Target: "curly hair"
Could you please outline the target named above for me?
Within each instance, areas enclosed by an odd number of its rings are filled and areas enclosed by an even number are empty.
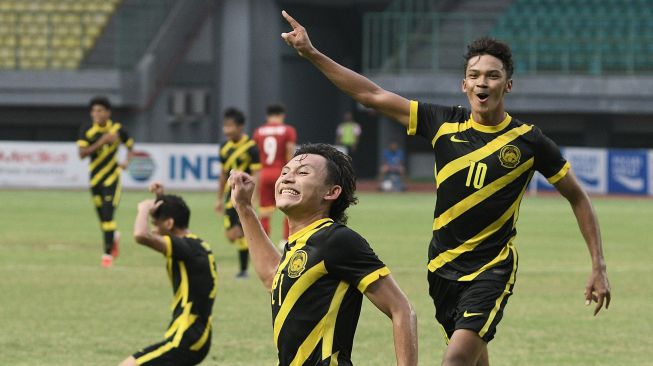
[[[359,199],[355,196],[356,184],[356,178],[350,157],[332,146],[324,143],[308,143],[298,147],[294,154],[295,157],[300,155],[311,154],[319,155],[325,158],[327,162],[327,183],[337,185],[341,187],[342,191],[338,198],[333,202],[329,210],[329,217],[336,222],[343,224],[347,223],[348,217],[345,211],[348,207],[357,203]]]
[[[509,46],[505,43],[489,37],[483,37],[475,40],[467,46],[467,51],[463,57],[465,61],[464,72],[466,72],[468,65],[470,59],[477,56],[486,55],[490,55],[495,57],[502,61],[504,67],[507,75],[507,79],[511,78],[513,74],[513,65],[512,54]]]
[[[152,217],[158,220],[172,218],[174,221],[174,227],[181,229],[187,229],[189,225],[190,215],[190,210],[184,200],[180,196],[164,194],[164,195],[157,196],[156,202],[163,201],[163,203],[152,213]]]

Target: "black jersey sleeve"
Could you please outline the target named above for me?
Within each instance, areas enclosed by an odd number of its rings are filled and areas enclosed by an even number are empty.
[[[390,271],[383,262],[379,259],[370,246],[367,241],[354,231],[344,226],[339,226],[334,229],[327,239],[325,263],[328,272],[334,274],[350,284],[357,287],[360,292],[364,293],[368,286],[380,278],[389,275]]]
[[[134,142],[134,141],[126,130],[123,124],[118,131],[119,137],[122,142],[127,148],[131,148],[133,146]]]
[[[466,110],[460,106],[447,106],[411,101],[410,104],[410,117],[408,129],[408,134],[411,135],[417,134],[430,140],[434,137],[444,122],[460,122],[466,120]]]
[[[184,238],[173,236],[164,236],[167,246],[165,256],[171,258],[181,260],[186,260],[192,256],[191,249],[188,243]]]
[[[570,165],[563,156],[558,146],[538,128],[534,126],[535,140],[535,169],[541,173],[551,184],[555,184],[566,175],[570,167]]]
[[[260,170],[262,167],[260,160],[258,147],[256,143],[255,143],[248,149],[248,153],[250,157],[250,170],[253,171]]]

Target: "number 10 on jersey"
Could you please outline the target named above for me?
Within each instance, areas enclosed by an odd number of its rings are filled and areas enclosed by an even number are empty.
[[[483,187],[487,171],[487,166],[485,163],[479,162],[470,161],[469,169],[466,181],[466,186],[469,187],[473,184],[473,188],[479,189]]]

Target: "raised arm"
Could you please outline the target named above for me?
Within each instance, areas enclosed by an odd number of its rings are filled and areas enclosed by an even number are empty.
[[[280,255],[274,245],[266,234],[262,227],[252,202],[252,196],[255,189],[255,184],[253,178],[249,175],[242,172],[232,171],[228,182],[231,186],[231,200],[239,216],[245,237],[248,243],[249,251],[256,272],[268,292],[272,286],[272,282],[280,261]]]
[[[565,177],[555,184],[556,189],[569,201],[590,254],[592,263],[592,271],[588,279],[585,290],[586,305],[589,305],[594,300],[597,304],[594,310],[596,316],[603,306],[605,300],[605,308],[608,309],[611,298],[611,291],[606,270],[606,264],[604,259],[600,231],[597,217],[591,204],[589,197],[579,184],[572,171],[570,170]]]
[[[150,247],[152,249],[164,254],[166,253],[166,242],[164,237],[155,233],[150,230],[148,221],[151,212],[157,208],[157,205],[154,199],[149,199],[141,202],[138,205],[137,213],[134,225],[134,229],[133,233],[134,239],[137,243]],[[162,204],[160,200],[158,204]]]
[[[307,59],[337,87],[358,102],[369,108],[373,108],[408,127],[410,115],[410,104],[408,99],[383,89],[367,78],[337,63],[316,49],[311,43],[306,29],[302,26],[286,12],[282,10],[282,15],[294,30],[290,32],[282,33],[282,37],[286,43],[296,49],[299,55]]]
[[[88,146],[83,147],[79,146],[78,153],[80,159],[84,159],[86,157],[90,155],[106,144],[110,144],[114,142],[118,139],[118,135],[116,133],[112,133],[108,132],[103,135],[96,141],[92,144]]]
[[[388,275],[379,279],[367,287],[365,294],[372,303],[392,320],[393,328],[393,334],[396,357],[398,366],[417,366],[418,354],[417,327],[417,322],[415,313],[408,300],[391,275]]]

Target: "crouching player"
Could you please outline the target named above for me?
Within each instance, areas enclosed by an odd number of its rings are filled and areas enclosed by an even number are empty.
[[[178,196],[165,194],[161,184],[155,183],[150,186],[150,191],[156,194],[156,199],[150,199],[140,202],[134,226],[134,237],[137,242],[163,254],[166,258],[167,270],[173,286],[173,316],[167,330],[163,341],[147,347],[130,356],[122,362],[121,366],[145,365],[149,366],[162,365],[178,366],[199,364],[209,352],[211,336],[212,309],[217,290],[217,272],[214,258],[209,244],[189,232],[188,227],[190,215],[190,210],[182,198]],[[153,228],[149,228],[147,217],[151,217]]]
[[[278,366],[301,365],[305,366],[352,365],[351,356],[355,330],[361,310],[363,294],[392,321],[397,366],[417,366],[417,341],[415,312],[385,265],[376,255],[365,239],[345,225],[347,221],[346,209],[357,201],[355,194],[355,177],[350,158],[333,147],[325,144],[309,144],[299,148],[292,159],[284,166],[275,186],[276,206],[288,216],[290,235],[281,255],[264,231],[251,202],[255,181],[246,173],[233,170],[229,180],[232,191],[231,199],[239,215],[256,272],[271,294],[274,340],[278,353]]]

